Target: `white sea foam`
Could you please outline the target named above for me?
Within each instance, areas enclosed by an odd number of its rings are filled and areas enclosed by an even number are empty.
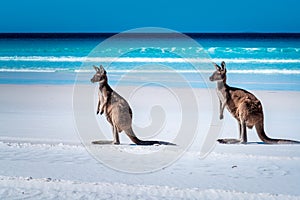
[[[54,56],[1,56],[0,61],[26,61],[31,62],[29,61],[40,62],[117,62],[124,63],[128,62],[159,63],[184,63],[188,62],[193,63],[210,63],[213,59],[205,58],[183,58],[161,57],[85,57],[63,56],[56,57]],[[223,61],[231,63],[300,63],[300,59],[285,59],[253,58],[217,58],[212,61],[219,62]]]
[[[0,61],[22,61],[45,62],[83,62],[85,61],[87,57],[83,57],[65,56],[1,56],[0,59]]]
[[[216,47],[212,47],[208,49],[208,52],[211,53],[215,53]]]
[[[274,52],[278,49],[276,48],[267,48],[267,51],[270,52]]]
[[[258,69],[254,70],[231,70],[230,73],[243,74],[300,74],[300,70],[296,70],[280,69],[282,70],[276,69]]]
[[[90,70],[85,67],[79,68],[82,63],[86,63],[89,65],[93,63],[116,63],[164,63],[181,64],[178,68],[174,69],[178,72],[183,73],[193,73],[197,72],[204,73],[211,73],[213,70],[203,68],[198,70],[194,69],[188,69],[181,65],[187,63],[191,63],[195,65],[202,64],[209,64],[213,62],[219,63],[223,61],[230,63],[248,65],[260,65],[260,67],[266,64],[300,64],[300,59],[271,59],[249,58],[218,58],[214,59],[206,58],[185,58],[163,57],[86,57],[64,56],[0,56],[0,61],[7,62],[5,61],[22,62],[57,62],[78,63],[77,67],[71,66],[64,68],[58,67],[32,67],[28,68],[24,67],[1,67],[0,72],[59,72],[63,71],[78,72],[90,72],[94,70]],[[231,69],[229,73],[248,74],[300,74],[300,69],[279,69],[275,67],[273,68],[251,69],[247,68],[241,69]],[[132,72],[130,68],[126,67],[128,68],[115,70],[116,69],[111,69],[112,72],[121,73],[128,72]],[[169,71],[162,71],[158,69],[149,70],[141,71],[139,72],[146,73],[150,73],[162,72],[169,73]]]
[[[56,72],[60,70],[58,69],[23,69],[25,68],[18,69],[4,68],[0,68],[0,72],[48,72],[46,73]]]

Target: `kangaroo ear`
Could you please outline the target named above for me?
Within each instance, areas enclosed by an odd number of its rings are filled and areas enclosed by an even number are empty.
[[[99,72],[101,70],[96,66],[95,65],[93,66],[96,72]]]
[[[214,67],[215,65],[216,70],[219,70],[220,72],[221,68],[221,67],[217,65],[217,64],[213,62]]]
[[[226,69],[226,65],[224,61],[223,60],[221,64],[222,70],[225,70]]]
[[[103,66],[101,64],[100,67],[101,73],[106,74],[106,72]]]

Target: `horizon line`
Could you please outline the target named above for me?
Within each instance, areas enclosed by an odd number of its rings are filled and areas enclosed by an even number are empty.
[[[152,36],[164,36],[168,35],[168,37],[171,35],[185,34],[191,37],[223,37],[232,38],[247,37],[251,38],[260,37],[269,37],[273,38],[288,37],[300,37],[300,32],[184,32],[164,33],[158,32],[144,33],[112,32],[0,32],[0,38],[70,38],[68,37],[75,38],[88,38],[109,37],[121,33],[125,35],[132,36],[141,36],[143,37],[151,35]]]

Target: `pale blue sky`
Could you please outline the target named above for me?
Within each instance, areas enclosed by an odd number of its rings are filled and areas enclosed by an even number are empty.
[[[300,1],[296,0],[209,0],[204,1],[198,0],[184,0],[180,1],[170,0],[153,0],[149,1],[135,0],[130,1],[122,0],[108,0],[104,1],[98,0],[2,0],[0,4],[0,32],[119,32],[134,28],[147,27],[160,27],[167,28],[182,32],[296,32],[300,33]]]

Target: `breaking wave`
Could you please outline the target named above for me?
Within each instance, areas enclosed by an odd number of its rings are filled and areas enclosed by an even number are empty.
[[[132,62],[155,63],[184,63],[188,62],[193,63],[208,63],[212,61],[211,59],[207,58],[187,58],[165,57],[85,57],[63,56],[57,56],[59,57],[51,56],[1,56],[0,61],[8,61],[39,62],[116,62],[123,63]],[[223,61],[231,63],[300,63],[300,59],[281,59],[259,58],[217,58],[212,60],[215,62],[219,62]]]

